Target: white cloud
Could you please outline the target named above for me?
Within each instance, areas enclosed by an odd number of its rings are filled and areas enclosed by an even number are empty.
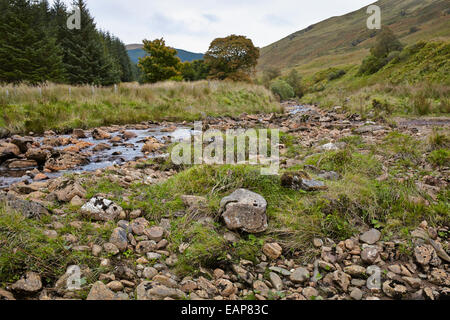
[[[292,33],[330,17],[345,14],[371,4],[375,0],[276,0],[192,0],[188,1],[184,0],[87,0],[88,7],[95,18],[98,27],[109,31],[120,38],[126,43],[139,43],[144,39],[153,39],[163,37],[170,46],[196,52],[205,52],[214,38],[226,36],[232,34],[240,34],[251,38],[257,46],[262,47],[270,44]]]

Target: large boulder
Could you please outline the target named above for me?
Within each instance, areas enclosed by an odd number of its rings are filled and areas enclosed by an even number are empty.
[[[20,149],[21,153],[26,153],[28,149],[33,143],[34,141],[32,137],[22,137],[17,135],[13,135],[15,136],[12,136],[12,140],[11,142],[16,145]]]
[[[267,203],[265,199],[260,195],[245,189],[238,189],[230,195],[222,199],[220,203],[221,213],[228,229],[233,230],[241,230],[250,233],[259,233],[264,231],[267,229],[268,225],[266,213]]]
[[[152,137],[147,141],[145,143],[141,151],[144,153],[151,153],[164,146],[164,144],[160,143],[159,143],[157,139]]]
[[[6,160],[18,157],[21,153],[19,147],[12,143],[0,142],[0,164],[4,162]]]
[[[33,168],[37,166],[37,162],[33,160],[15,159],[10,159],[4,163],[4,166],[10,169],[26,169]]]
[[[74,129],[72,135],[74,137],[78,139],[86,138],[87,137],[84,131],[85,130],[79,129]]]
[[[81,209],[81,213],[86,217],[94,220],[101,221],[112,221],[119,217],[123,210],[123,209],[112,201],[99,196],[94,196],[90,201],[83,205]]]
[[[51,153],[47,150],[39,148],[32,148],[28,149],[25,155],[27,159],[36,161],[39,165],[44,165],[47,159],[50,154]]]
[[[71,169],[80,166],[88,164],[90,161],[88,153],[82,153],[78,151],[76,152],[65,152],[61,150],[53,150],[50,157],[48,159],[45,164],[45,169],[55,172],[58,171]]]
[[[99,129],[95,129],[92,131],[92,135],[94,139],[99,140],[106,140],[111,138],[111,134],[103,130]]]
[[[75,183],[67,185],[66,187],[55,191],[55,194],[58,200],[62,202],[68,202],[72,200],[75,196],[77,196],[81,198],[84,198],[86,194],[86,190],[79,184],[75,182]]]
[[[64,202],[70,202],[73,198],[77,196],[81,199],[85,198],[87,192],[78,182],[68,177],[63,176],[56,179],[52,180],[48,186],[48,190],[52,193],[50,193],[51,197],[59,201]]]

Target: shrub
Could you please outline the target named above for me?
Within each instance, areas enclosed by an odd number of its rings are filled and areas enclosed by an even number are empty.
[[[346,74],[346,71],[342,69],[339,69],[331,71],[328,77],[329,82],[330,81],[335,80],[340,78]]]
[[[303,87],[301,81],[302,81],[302,77],[300,75],[297,71],[298,70],[292,69],[286,78],[286,82],[293,88],[295,96],[300,97],[304,96],[303,95]]]
[[[273,93],[278,96],[282,100],[287,100],[293,98],[295,95],[294,90],[291,85],[289,85],[286,81],[279,79],[280,80],[276,80],[271,84],[270,88]]]
[[[435,150],[441,148],[450,146],[450,140],[449,136],[445,132],[441,134],[439,129],[434,127],[433,131],[428,140],[429,145],[431,149],[431,150]]]
[[[268,88],[269,87],[272,80],[277,78],[282,75],[281,74],[280,70],[276,68],[269,67],[263,71],[262,82],[263,85]]]
[[[424,92],[421,92],[412,97],[412,105],[414,113],[418,114],[419,115],[426,115],[431,113],[432,111],[432,106],[430,102],[427,98]]]
[[[385,59],[381,58],[378,58],[372,55],[370,55],[364,59],[358,73],[360,75],[370,75],[375,73],[379,71],[385,64]]]
[[[450,166],[450,150],[448,149],[443,148],[434,151],[429,154],[428,158],[429,162],[436,166]]]
[[[442,113],[450,113],[450,99],[448,98],[442,98],[439,105],[439,111]]]

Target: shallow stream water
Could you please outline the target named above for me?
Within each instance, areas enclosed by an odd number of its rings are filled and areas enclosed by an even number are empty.
[[[83,150],[83,152],[91,152],[90,161],[88,164],[68,170],[60,171],[51,173],[47,173],[48,178],[52,178],[60,176],[66,173],[90,172],[110,166],[138,159],[144,156],[141,150],[145,143],[147,137],[153,137],[157,139],[161,142],[165,142],[169,139],[173,143],[190,137],[195,132],[188,127],[180,127],[172,132],[162,132],[163,127],[155,127],[150,129],[140,130],[126,130],[130,132],[134,132],[137,136],[134,138],[117,143],[112,143],[107,140],[96,140],[91,137],[80,139],[78,140],[88,142],[93,144],[92,146]],[[32,168],[13,170],[5,169],[0,166],[0,189],[7,187],[16,182],[27,180],[31,182],[31,178],[27,175],[27,171],[34,169]],[[111,146],[111,150],[97,151],[95,152],[91,150],[100,143],[106,143]],[[54,150],[63,149],[71,146],[70,144],[65,146],[55,147]],[[111,138],[119,135],[119,132],[112,132]],[[45,138],[42,137],[35,139],[40,142]],[[159,155],[150,155],[149,158],[161,156]],[[70,137],[70,135],[61,135],[61,137]]]

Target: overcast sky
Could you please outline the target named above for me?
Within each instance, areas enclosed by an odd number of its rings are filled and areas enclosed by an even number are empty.
[[[263,47],[272,43],[292,33],[333,16],[342,15],[361,8],[375,2],[375,0],[225,0],[221,1],[211,0],[87,0],[89,10],[94,17],[98,27],[109,31],[120,38],[126,44],[141,43],[143,39],[153,39],[163,37],[168,45],[177,48],[195,52],[205,52],[214,38],[226,36],[232,34],[244,35],[252,39],[256,46]]]

